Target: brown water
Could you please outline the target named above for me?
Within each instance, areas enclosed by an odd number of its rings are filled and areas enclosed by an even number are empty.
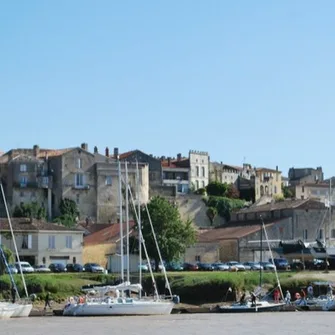
[[[18,334],[31,335],[67,335],[71,334],[88,335],[131,335],[135,334],[156,335],[174,335],[178,334],[203,335],[221,334],[238,335],[249,334],[260,335],[264,334],[269,335],[278,334],[282,335],[293,334],[320,334],[325,335],[334,334],[334,323],[335,313],[329,312],[292,312],[282,313],[237,314],[185,314],[150,317],[117,317],[94,318],[34,317],[23,319],[0,320],[0,335],[14,335]]]

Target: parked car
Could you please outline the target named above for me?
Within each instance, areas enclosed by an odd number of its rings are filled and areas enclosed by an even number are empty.
[[[215,271],[229,271],[230,267],[227,264],[223,263],[213,263],[212,265]]]
[[[183,271],[184,268],[183,268],[182,264],[175,262],[171,262],[166,264],[166,271]]]
[[[244,265],[246,270],[254,271],[263,269],[263,268],[259,263],[253,262],[246,262],[242,264]]]
[[[5,270],[6,273],[16,274],[18,273],[18,269],[14,266],[16,265],[10,264],[8,265],[8,269]]]
[[[46,265],[42,264],[43,265],[39,265],[35,266],[35,272],[42,273],[50,273],[51,271]]]
[[[77,264],[77,263],[75,264],[67,264],[66,267],[67,272],[81,272],[85,271],[85,269],[81,264]]]
[[[87,263],[84,265],[85,271],[85,272],[100,273],[104,273],[105,271],[105,269],[103,267],[96,263]]]
[[[198,269],[198,265],[189,263],[184,263],[183,267],[184,269],[184,271],[197,271]]]
[[[214,271],[214,266],[213,268],[212,264],[204,263],[198,263],[197,266],[198,266],[198,270],[201,271]]]
[[[304,270],[305,266],[304,268],[304,265],[302,261],[294,261],[290,264],[290,268],[293,270],[300,271]]]
[[[22,261],[23,262],[17,262],[16,261],[15,266],[19,273],[20,271],[20,266],[21,264],[22,272],[25,273],[32,273],[34,272],[34,268],[30,265],[30,263]]]
[[[288,262],[285,258],[278,258],[273,260],[273,264],[275,265],[277,270],[289,270],[290,268],[290,266]]]
[[[67,272],[66,266],[64,264],[60,263],[52,263],[49,265],[49,269],[52,270],[50,271],[56,273]]]
[[[276,266],[273,264],[269,262],[260,262],[259,264],[262,266],[264,270],[276,270]]]
[[[147,264],[144,264],[140,265],[142,266],[138,265],[138,269],[140,269],[141,267],[142,272],[149,272],[149,268]]]
[[[244,265],[236,261],[232,261],[225,263],[229,266],[229,270],[232,271],[245,271],[245,269]]]

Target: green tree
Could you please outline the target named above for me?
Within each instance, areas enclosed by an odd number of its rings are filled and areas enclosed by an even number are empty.
[[[234,210],[243,208],[245,206],[245,202],[244,200],[236,199],[232,199],[224,197],[218,197],[210,196],[206,201],[207,208],[208,207],[213,207],[217,209],[218,214],[222,217],[227,221],[229,221],[231,212]]]
[[[215,217],[217,216],[217,212],[218,213],[216,208],[214,207],[209,207],[206,212],[207,217],[210,219],[212,225],[213,225]]]
[[[222,197],[226,196],[226,193],[228,189],[228,184],[215,181],[208,184],[206,187],[207,194],[210,196],[215,196]]]
[[[3,250],[4,254],[6,258],[7,263],[10,264],[15,262],[15,258],[13,252],[11,250],[4,246],[1,246]],[[2,275],[5,273],[6,267],[5,269],[5,264],[1,256],[0,259],[0,275]]]
[[[40,220],[45,219],[46,219],[46,209],[42,206],[40,206],[37,202],[34,202],[26,204],[22,204],[19,206],[15,206],[13,213],[13,217],[17,217],[32,218]]]
[[[294,191],[287,186],[284,186],[284,184],[282,184],[282,191],[284,198],[293,198],[295,196]]]
[[[240,193],[238,189],[236,188],[234,184],[230,184],[227,189],[225,196],[228,198],[235,199],[239,199],[240,197]]]
[[[186,221],[187,222],[182,221],[178,208],[172,204],[166,199],[157,195],[151,199],[147,206],[152,222],[160,250],[163,259],[168,262],[179,259],[181,255],[185,252],[186,248],[195,243],[196,239],[196,232],[190,220]],[[149,257],[155,261],[156,271],[158,271],[159,262],[159,258],[147,212],[145,207],[141,208],[142,233],[148,253]]]
[[[77,219],[79,216],[79,211],[76,203],[72,200],[67,198],[63,198],[60,203],[59,210],[61,214],[61,215],[56,218],[55,218],[54,222],[63,224],[65,226],[70,228],[74,226],[76,223]]]

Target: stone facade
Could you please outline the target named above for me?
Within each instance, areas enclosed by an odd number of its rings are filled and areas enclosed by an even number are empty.
[[[309,183],[322,182],[324,179],[324,175],[322,169],[322,167],[317,167],[316,169],[312,168],[290,168],[288,173],[289,183],[292,186],[299,185],[297,184]]]
[[[91,245],[84,245],[83,252],[83,264],[88,263],[96,263],[104,267],[105,268],[107,268],[108,259],[108,255],[113,254],[116,252],[116,247],[115,243],[103,243],[105,244]]]
[[[282,196],[282,188],[281,171],[278,170],[277,166],[275,170],[266,168],[256,168],[255,187],[255,201],[259,200],[261,197],[266,196],[273,197],[278,196]]]
[[[204,152],[191,150],[189,152],[189,159],[190,169],[189,178],[189,182],[192,188],[196,189],[203,188],[207,186],[209,182],[209,176],[210,158],[208,152]]]

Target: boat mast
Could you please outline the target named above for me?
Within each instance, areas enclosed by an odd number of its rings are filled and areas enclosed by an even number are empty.
[[[263,246],[262,248],[263,240],[263,220],[261,214],[260,216],[261,222],[260,239],[260,261],[259,278],[259,287],[262,287],[262,273],[263,267],[262,269],[262,264],[261,264],[263,260],[262,253],[263,255]]]
[[[272,264],[274,264],[274,259],[272,251],[268,237],[264,222],[262,216],[260,216],[262,225],[262,231],[264,228],[265,239],[266,239],[270,254],[271,260],[272,260]],[[284,297],[281,286],[279,278],[276,267],[275,268],[275,273],[278,287],[280,291],[281,297],[284,298]]]
[[[141,208],[140,191],[139,168],[137,159],[136,161],[136,185],[137,201],[138,199],[137,204],[138,231],[138,235],[139,263],[139,284],[142,285],[142,235],[141,214]],[[139,295],[140,299],[142,294],[142,293],[140,290]],[[134,208],[135,212],[136,214],[136,208]]]
[[[0,186],[2,195],[4,202],[6,213],[8,220],[9,225],[12,237],[14,247],[17,259],[19,266],[22,281],[26,295],[27,299],[29,297],[24,276],[23,273],[19,255],[16,242],[15,237],[13,230],[10,216],[4,191],[3,187],[2,182],[0,182]]]
[[[123,240],[123,207],[122,202],[123,204],[122,193],[122,185],[121,162],[118,156],[118,173],[119,201],[119,216],[120,236],[120,242],[121,268],[121,279],[123,283],[124,281],[124,259]]]
[[[126,256],[127,276],[127,282],[130,282],[130,272],[129,265],[130,267],[129,254],[129,200],[128,183],[129,185],[128,176],[128,163],[129,162],[125,161],[125,175],[126,191],[125,202],[126,202],[125,206],[126,214],[126,235],[127,233],[126,242]]]

